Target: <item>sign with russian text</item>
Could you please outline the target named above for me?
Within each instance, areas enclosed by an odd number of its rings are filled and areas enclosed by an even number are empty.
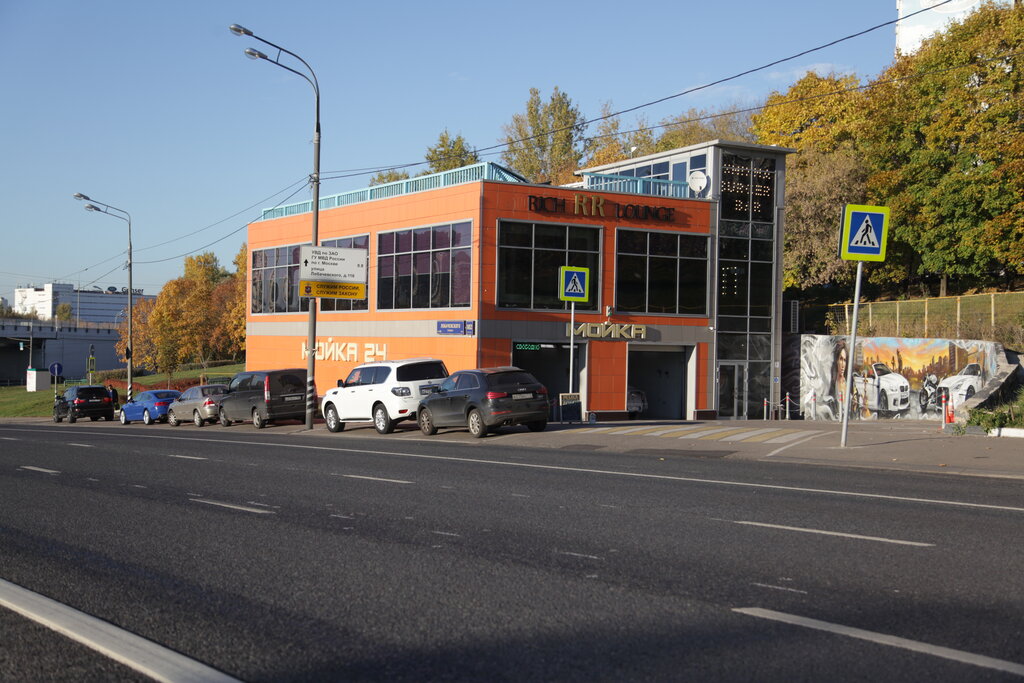
[[[300,296],[310,298],[318,297],[327,298],[362,299],[366,298],[366,284],[362,283],[307,281],[299,281]]]

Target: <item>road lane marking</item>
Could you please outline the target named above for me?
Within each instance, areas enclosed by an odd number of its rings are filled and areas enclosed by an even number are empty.
[[[1024,664],[1017,663],[921,642],[890,635],[775,611],[761,608],[734,608],[732,611],[745,615],[850,637],[879,644],[908,650],[968,664],[1024,676]]]
[[[794,441],[804,436],[808,436],[808,437],[822,433],[819,431],[810,431],[799,430],[766,440],[765,443],[787,443],[791,441]]]
[[[579,558],[595,560],[600,560],[601,558],[597,556],[572,552],[564,551],[556,551],[557,554],[569,556]]]
[[[655,436],[659,436],[676,433],[683,432],[693,431],[697,429],[703,429],[707,426],[700,424],[702,425],[691,425],[680,427],[675,427],[652,432],[648,435]]]
[[[765,428],[761,429],[749,430],[745,433],[732,437],[727,437],[721,440],[728,441],[748,441],[752,443],[762,441],[783,432],[783,430],[776,428]]]
[[[431,533],[444,536],[461,538],[461,534],[449,532],[437,531],[432,531]]]
[[[238,510],[258,514],[277,514],[271,510],[245,506],[214,500],[199,498],[190,498],[191,501],[194,502],[216,506]]]
[[[864,540],[921,547],[933,547],[936,545],[932,543],[917,542],[847,533],[789,526],[738,520],[720,520],[742,525],[762,527],[790,531],[841,537],[859,540]]]
[[[20,439],[12,437],[0,437],[0,440],[12,441],[16,441],[20,440]]]
[[[85,448],[94,448],[95,446],[91,444],[69,442],[67,445],[71,446],[75,446]]]
[[[759,583],[756,582],[751,585],[758,587],[771,589],[808,595],[807,591],[786,587],[769,584]]]
[[[749,432],[749,428],[734,428],[725,431],[698,437],[699,439],[706,440],[722,440]]]
[[[208,666],[113,625],[4,580],[0,579],[0,605],[90,648],[115,661],[158,681],[201,681],[213,683],[239,683],[236,679]]]
[[[722,480],[638,472],[608,470],[475,458],[421,454],[303,444],[248,440],[196,437],[183,437],[147,434],[119,431],[114,433],[125,438],[150,439],[173,439],[192,442],[241,445],[249,447],[261,446],[278,451],[285,449],[387,456],[413,459],[493,466],[523,468],[544,471],[570,472],[662,481],[667,481],[758,489],[797,492],[875,500],[883,500],[974,509],[1024,513],[1024,507],[985,504],[951,500],[922,498],[839,490]],[[774,453],[794,444],[789,444],[778,448]],[[807,440],[821,435],[813,434]],[[39,431],[26,429],[21,431]]]
[[[34,471],[54,475],[61,474],[61,471],[52,470],[34,466],[23,466],[25,465],[19,467],[19,469]]]
[[[199,461],[207,460],[207,458],[203,457],[172,454],[168,454],[167,458],[168,457],[181,459],[194,460],[201,460]]]
[[[343,477],[356,479],[400,484],[411,484],[415,482],[410,481],[366,476],[344,474]]]

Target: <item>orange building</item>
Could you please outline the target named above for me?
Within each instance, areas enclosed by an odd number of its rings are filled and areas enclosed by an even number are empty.
[[[247,324],[247,369],[305,366],[309,301],[319,301],[316,330],[316,384],[321,393],[362,362],[430,356],[443,359],[450,370],[507,365],[523,367],[547,385],[552,396],[571,390],[579,394],[584,414],[615,418],[626,414],[628,387],[644,390],[649,404],[643,417],[685,419],[758,415],[778,368],[779,255],[782,242],[775,197],[781,197],[781,168],[787,149],[717,141],[585,172],[575,187],[533,186],[501,166],[486,163],[320,199],[319,245],[366,249],[367,295],[364,299],[306,299],[299,290],[299,250],[310,243],[311,202],[264,210],[263,219],[249,225],[250,303]],[[746,193],[746,226],[731,218],[723,242],[722,170],[733,194]],[[558,272],[565,265],[584,277],[587,293],[573,305],[562,299],[567,285]],[[766,178],[771,183],[770,211],[750,214]],[[732,180],[737,163],[746,163],[746,182]],[[757,170],[767,158],[771,167],[758,186]],[[668,178],[652,172],[668,166]],[[728,353],[722,358],[723,330]]]

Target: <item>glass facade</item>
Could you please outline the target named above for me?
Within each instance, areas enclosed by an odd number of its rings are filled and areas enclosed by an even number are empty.
[[[320,311],[349,311],[353,310],[364,311],[368,309],[368,298],[358,299],[320,298]],[[322,240],[320,245],[329,247],[352,248],[367,250],[367,263],[369,258],[368,253],[369,235],[362,235],[331,240]]]
[[[251,312],[255,314],[266,313],[308,312],[309,299],[298,295],[300,245],[290,245],[253,251],[251,269]]]
[[[617,230],[616,259],[615,308],[622,312],[699,316],[708,315],[708,240],[707,236],[625,229]]]
[[[733,154],[722,154],[721,191],[718,255],[718,361],[745,361],[747,366],[746,417],[762,417],[765,398],[770,398],[771,380],[771,340],[775,279],[774,263],[776,226],[775,219],[775,160],[749,157]]]
[[[600,229],[571,225],[499,221],[497,307],[504,308],[567,310],[570,304],[559,299],[559,269],[563,266],[587,267],[590,273],[589,300],[575,303],[578,310],[597,310],[600,287]]]
[[[459,222],[381,233],[377,237],[378,274],[377,279],[377,309],[384,310],[448,308],[469,307],[472,277],[471,222]]]

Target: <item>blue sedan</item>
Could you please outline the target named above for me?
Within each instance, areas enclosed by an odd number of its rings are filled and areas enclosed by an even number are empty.
[[[120,414],[120,423],[129,424],[133,421],[141,420],[145,424],[149,425],[159,421],[167,421],[167,412],[170,405],[180,396],[181,392],[174,390],[149,390],[136,395],[133,399],[122,404]]]

